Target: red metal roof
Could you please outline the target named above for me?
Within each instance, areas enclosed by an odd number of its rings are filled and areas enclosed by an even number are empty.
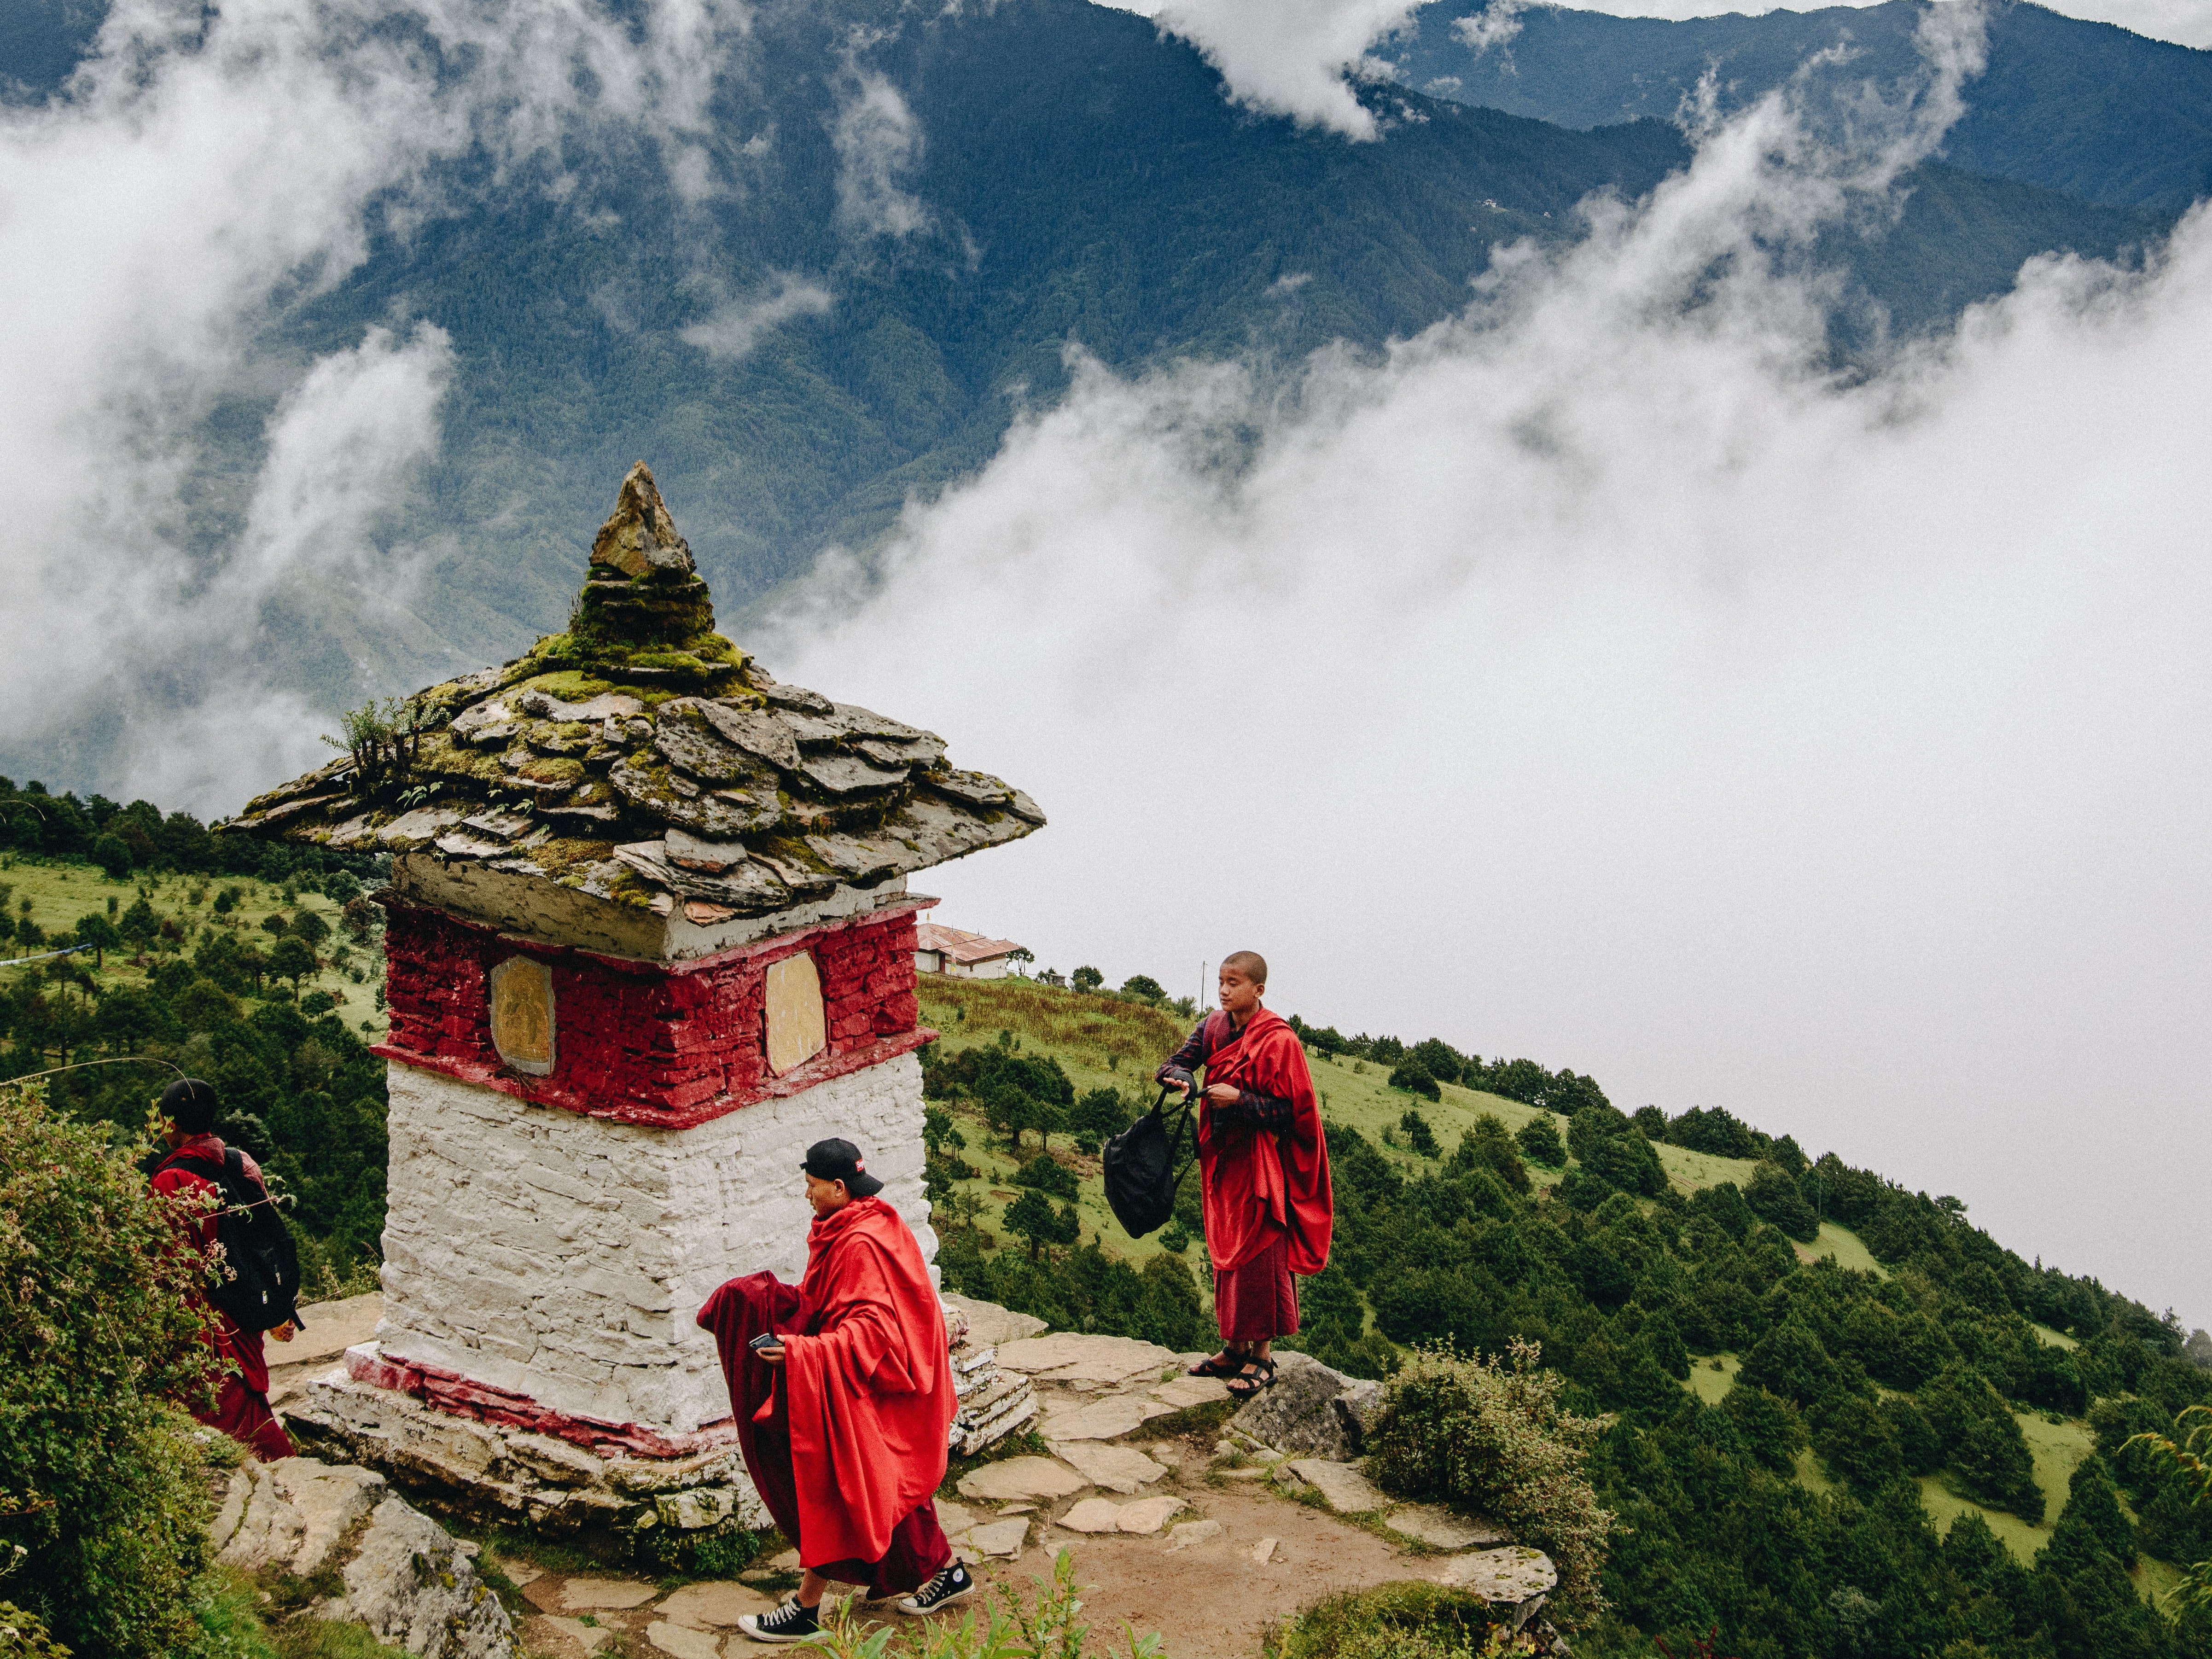
[[[1005,957],[1023,947],[1012,941],[994,939],[930,922],[918,924],[916,949],[920,951],[939,952],[959,963],[976,963]]]

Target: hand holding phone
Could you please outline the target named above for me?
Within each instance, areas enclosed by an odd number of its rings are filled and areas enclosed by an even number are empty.
[[[781,1337],[774,1332],[763,1332],[749,1340],[748,1346],[766,1363],[774,1365],[781,1364],[786,1356]]]

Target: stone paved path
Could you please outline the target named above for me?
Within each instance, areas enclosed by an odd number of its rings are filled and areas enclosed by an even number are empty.
[[[1026,1589],[1049,1574],[1056,1551],[1073,1551],[1079,1582],[1089,1587],[1084,1615],[1102,1632],[1159,1630],[1171,1659],[1253,1659],[1267,1626],[1325,1593],[1412,1578],[1483,1584],[1494,1578],[1523,1595],[1547,1571],[1480,1548],[1506,1542],[1495,1529],[1417,1506],[1393,1506],[1348,1465],[1281,1456],[1214,1429],[1178,1436],[1162,1432],[1171,1413],[1226,1396],[1222,1382],[1183,1376],[1191,1357],[1126,1339],[1056,1334],[1000,1340],[997,1364],[1031,1376],[1042,1409],[1036,1427],[1052,1452],[985,1463],[961,1480],[958,1499],[939,1501],[940,1520],[981,1581]],[[739,1615],[773,1608],[793,1579],[795,1556],[736,1582],[690,1584],[664,1595],[641,1579],[542,1572],[522,1562],[501,1562],[534,1611],[523,1630],[532,1651],[556,1659],[599,1653],[620,1634],[632,1655],[684,1659],[732,1659],[766,1651],[735,1630]],[[1404,1533],[1387,1537],[1329,1511],[1332,1500],[1347,1511],[1402,1516]],[[862,1617],[898,1619],[892,1609],[863,1607]],[[957,1619],[980,1595],[940,1616]]]

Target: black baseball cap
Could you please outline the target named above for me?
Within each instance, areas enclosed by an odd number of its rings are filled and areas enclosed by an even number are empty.
[[[219,1103],[216,1089],[207,1082],[200,1079],[180,1078],[170,1083],[161,1097],[158,1109],[161,1115],[188,1133],[208,1133],[214,1129]]]
[[[800,1167],[805,1172],[823,1181],[842,1181],[852,1197],[863,1198],[874,1195],[883,1188],[883,1181],[866,1172],[864,1159],[859,1149],[848,1140],[832,1138],[813,1144]]]

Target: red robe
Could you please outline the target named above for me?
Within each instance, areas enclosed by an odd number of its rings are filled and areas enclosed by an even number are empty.
[[[948,1432],[957,1405],[942,1312],[912,1231],[881,1198],[854,1199],[811,1225],[807,1273],[796,1290],[760,1273],[721,1285],[700,1310],[696,1323],[715,1334],[747,1467],[763,1498],[810,1568],[854,1583],[865,1570],[879,1591],[914,1588],[951,1556],[929,1505],[948,1466]],[[784,1365],[769,1368],[745,1344],[763,1328],[783,1331]]]
[[[1285,1238],[1288,1272],[1306,1278],[1320,1273],[1328,1259],[1333,1228],[1333,1195],[1326,1143],[1317,1103],[1301,1042],[1286,1021],[1263,1007],[1206,1059],[1204,1085],[1224,1084],[1291,1102],[1291,1121],[1285,1130],[1267,1132],[1233,1120],[1218,1122],[1210,1110],[1200,1113],[1198,1133],[1204,1220],[1209,1253],[1217,1273],[1233,1273]],[[1227,1024],[1226,1013],[1211,1017]]]
[[[219,1430],[252,1450],[264,1462],[293,1455],[296,1448],[268,1404],[269,1374],[263,1332],[243,1330],[203,1297],[196,1297],[202,1310],[204,1338],[221,1358],[229,1362],[222,1373],[214,1408],[193,1413],[197,1420]],[[216,1184],[191,1171],[165,1164],[154,1173],[149,1182],[155,1194],[170,1197],[179,1194],[221,1201]],[[183,1231],[186,1242],[204,1260],[215,1247],[219,1224],[214,1206]],[[221,1164],[227,1156],[224,1143],[212,1133],[185,1139],[168,1157],[190,1156]],[[257,1183],[263,1182],[259,1169],[250,1155],[241,1154],[246,1174]]]

